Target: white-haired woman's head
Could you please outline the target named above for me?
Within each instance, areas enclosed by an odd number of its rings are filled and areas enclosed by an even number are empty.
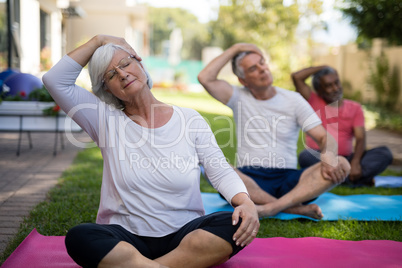
[[[88,66],[89,73],[91,81],[93,93],[106,103],[110,104],[114,106],[119,109],[125,108],[123,102],[116,97],[108,91],[106,86],[104,82],[104,76],[110,63],[112,60],[114,55],[117,50],[121,50],[125,51],[129,54],[131,54],[128,50],[121,46],[110,43],[100,47],[95,51],[90,60]],[[150,90],[153,84],[150,76],[148,72],[143,64],[141,64],[145,73],[147,77],[147,84]]]

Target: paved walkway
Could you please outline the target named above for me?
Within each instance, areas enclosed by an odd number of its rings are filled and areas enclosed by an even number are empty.
[[[45,200],[48,190],[55,186],[59,177],[64,170],[69,167],[80,148],[76,147],[64,138],[65,149],[63,150],[58,149],[58,154],[53,157],[53,149],[55,133],[32,133],[33,148],[29,149],[27,134],[25,132],[23,136],[20,156],[16,156],[18,140],[18,133],[0,133],[0,254],[3,252],[9,241],[17,232],[20,224],[23,218],[28,215],[30,210],[38,203]],[[393,168],[402,170],[402,135],[398,135],[380,130],[372,130],[368,132],[368,147],[372,147],[384,144],[388,146],[393,152],[395,159]],[[77,140],[84,142],[91,141],[85,133],[73,134]]]
[[[55,133],[31,133],[32,142],[33,148],[29,150],[29,146],[27,133],[23,133],[21,147],[21,151],[19,156],[16,155],[18,142],[18,133],[0,133],[0,254],[4,251],[9,241],[16,233],[23,218],[28,215],[30,210],[41,201],[45,200],[48,191],[56,185],[58,179],[64,170],[70,166],[77,153],[81,149],[74,146],[64,135],[64,149],[61,149],[60,139],[56,157],[53,153],[55,137]],[[83,142],[91,141],[85,132],[73,134],[76,139]]]
[[[393,154],[394,160],[392,164],[391,169],[397,169],[402,170],[402,135],[383,130],[374,129],[367,132],[367,147],[370,148],[385,145],[391,150]]]

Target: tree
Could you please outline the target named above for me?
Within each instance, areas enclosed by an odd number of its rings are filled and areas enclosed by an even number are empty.
[[[292,5],[287,7],[283,6],[282,1],[274,0],[262,0],[258,1],[240,0],[231,0],[228,6],[220,5],[218,20],[211,24],[212,27],[213,41],[219,44],[226,49],[235,43],[249,41],[265,47],[271,47],[289,38],[293,38],[293,34],[298,22],[299,13],[296,5]]]
[[[211,41],[212,45],[219,46],[225,49],[236,43],[241,42],[253,43],[260,47],[268,54],[271,61],[270,66],[275,76],[276,84],[288,87],[290,84],[289,76],[291,63],[295,60],[291,53],[295,40],[295,32],[302,15],[315,13],[316,14],[321,12],[322,1],[318,0],[302,1],[306,4],[301,5],[294,1],[290,5],[284,6],[282,0],[227,0],[228,5],[221,5],[219,9],[218,19],[210,23]]]
[[[385,38],[390,44],[398,45],[402,45],[402,2],[399,0],[343,0],[347,7],[341,8],[340,9],[346,16],[351,18],[351,23],[357,28],[359,39]]]
[[[392,70],[391,68],[388,59],[383,52],[379,57],[375,59],[375,64],[370,70],[370,74],[368,78],[368,82],[372,85],[377,95],[377,105],[386,108],[390,110],[395,110],[398,100],[400,91],[399,84],[399,71],[396,65]]]
[[[207,26],[199,22],[196,16],[186,10],[179,8],[157,8],[149,7],[149,22],[151,29],[152,36],[151,39],[151,50],[154,55],[163,54],[163,49],[162,44],[164,40],[168,40],[173,29],[176,27],[180,28],[182,32],[183,40],[182,59],[201,59],[201,53],[202,47],[206,44],[208,37]]]

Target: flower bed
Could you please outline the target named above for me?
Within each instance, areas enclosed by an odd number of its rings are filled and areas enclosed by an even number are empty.
[[[71,132],[81,131],[81,128],[62,111],[56,111],[58,106],[53,102],[23,101],[3,101],[0,105],[0,131],[73,131]],[[51,111],[54,110],[54,115],[45,115],[43,111]]]

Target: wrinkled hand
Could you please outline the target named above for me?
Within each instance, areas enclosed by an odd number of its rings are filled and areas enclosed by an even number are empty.
[[[247,197],[247,198],[243,203],[238,206],[236,206],[232,215],[233,226],[234,225],[238,224],[240,217],[242,220],[241,224],[236,232],[233,237],[233,240],[237,242],[235,243],[243,247],[249,245],[257,235],[260,225],[257,210],[253,202]]]
[[[101,35],[97,36],[100,38],[101,45],[105,45],[109,43],[113,43],[114,44],[119,45],[125,48],[139,61],[143,60],[142,59],[136,52],[127,42],[124,38],[107,35]]]
[[[331,181],[335,184],[340,184],[344,182],[350,171],[350,165],[346,159],[342,157],[335,156],[331,154],[327,153],[327,154],[321,156],[321,173],[324,179],[330,180]]]

